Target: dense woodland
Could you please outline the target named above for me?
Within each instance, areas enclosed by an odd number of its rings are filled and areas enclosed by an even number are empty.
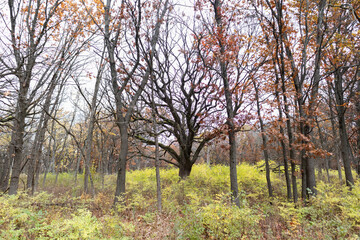
[[[0,212],[0,223],[4,223],[4,239],[24,235],[24,239],[64,237],[53,232],[60,226],[50,220],[39,223],[42,215],[64,214],[76,222],[77,217],[86,222],[76,224],[93,226],[92,230],[61,229],[78,238],[116,238],[187,239],[210,238],[214,239],[269,238],[356,238],[360,227],[360,95],[360,1],[312,0],[199,0],[187,1],[165,0],[79,0],[0,0],[0,172],[1,208],[9,208],[10,213]],[[172,232],[149,235],[140,231],[148,225],[176,229]],[[35,226],[42,226],[41,230],[33,230],[26,223],[30,221]],[[305,228],[305,222],[313,222],[319,228]],[[137,218],[143,228],[133,229]],[[218,225],[209,218],[215,215],[219,217]],[[321,207],[327,206],[331,213],[320,212]],[[17,217],[21,213],[28,214],[25,220]],[[48,212],[37,215],[43,209],[53,209]],[[74,214],[77,204],[83,206]],[[185,230],[190,226],[194,227],[193,232]],[[150,215],[157,210],[160,215]],[[321,230],[323,235],[313,235]]]

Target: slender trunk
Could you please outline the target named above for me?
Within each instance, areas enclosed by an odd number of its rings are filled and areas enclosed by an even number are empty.
[[[156,176],[157,194],[157,207],[159,214],[162,210],[162,203],[161,186],[160,171],[159,167],[160,163],[159,154],[159,147],[157,131],[156,123],[155,119],[155,115],[153,113],[153,126],[155,137],[155,158]]]
[[[300,152],[300,157],[301,167],[300,165],[301,171],[301,179],[302,186],[301,188],[302,198],[304,201],[307,197],[307,182],[306,177],[307,179],[306,162],[306,158],[303,156],[306,154],[304,149],[303,148]],[[303,133],[303,122],[300,122],[300,132]],[[302,144],[304,144],[303,142],[302,140]],[[301,116],[300,117],[301,119]]]
[[[281,136],[280,143],[282,150],[283,159],[284,165],[285,177],[287,189],[287,197],[289,201],[291,200],[292,196],[291,183],[289,173],[288,161],[287,152],[286,146],[284,141],[285,137],[285,133],[284,129],[282,125],[283,121],[283,112],[281,108],[281,103],[278,88],[279,79],[277,78],[276,82],[276,86],[275,93],[278,106],[279,119],[280,125],[280,134]],[[284,75],[282,71],[281,73],[281,78],[283,82],[284,80]],[[257,104],[259,105],[258,101],[257,99]],[[279,172],[280,174],[280,170],[279,168]],[[286,96],[285,99],[283,100],[286,100]]]
[[[269,157],[267,145],[267,139],[264,127],[263,119],[262,119],[260,106],[259,97],[259,91],[255,81],[253,81],[254,88],[255,90],[255,94],[257,109],[257,113],[259,120],[260,124],[260,128],[262,139],[263,150],[265,162],[266,176],[267,185],[269,197],[273,197],[273,192],[271,182],[270,174]],[[288,183],[287,161],[286,160],[286,164],[285,173],[287,174],[286,179]],[[289,189],[290,191],[290,196],[291,194],[291,188],[288,188],[288,194],[289,196]],[[291,196],[290,197],[288,196],[289,200]]]
[[[12,130],[13,132],[12,136],[13,138],[11,142],[14,146],[14,154],[11,178],[10,183],[9,194],[16,194],[18,189],[20,174],[22,170],[22,164],[24,148],[25,119],[26,120],[28,108],[33,100],[33,96],[41,86],[41,81],[38,82],[29,94],[30,85],[33,78],[33,71],[34,67],[37,63],[37,59],[43,50],[48,39],[47,35],[49,28],[48,24],[56,11],[60,4],[57,0],[51,6],[51,11],[45,16],[44,23],[40,31],[34,30],[39,27],[38,21],[40,16],[41,9],[43,6],[39,1],[35,4],[32,5],[32,11],[27,11],[24,16],[27,20],[20,33],[18,33],[19,29],[17,25],[22,23],[18,13],[20,5],[12,0],[8,0],[9,18],[9,30],[11,42],[12,55],[14,56],[14,74],[18,81],[19,82],[12,84],[20,86],[18,90],[17,89],[18,96],[15,113],[15,117]],[[23,36],[28,40],[26,46],[23,48],[19,48],[20,42],[19,34]]]
[[[317,194],[316,185],[315,166],[315,161],[312,157],[311,159],[306,153],[304,156],[303,154],[304,161],[306,164],[305,168],[306,170],[306,183],[307,197],[309,198],[310,195],[315,195]],[[310,125],[307,123],[306,122],[304,129],[304,135],[306,139],[305,141],[304,142],[306,145],[310,143],[308,141],[307,139],[310,139],[310,135],[311,129]]]
[[[55,181],[54,185],[57,185],[59,173],[59,169],[57,167],[56,169],[56,174]]]
[[[35,165],[35,172],[31,190],[32,196],[38,189],[39,181],[41,166],[42,163],[41,162],[43,159],[40,154],[38,159],[36,160]]]
[[[322,173],[323,167],[323,159],[319,158],[315,158],[316,162],[316,166],[318,171],[317,174],[317,179],[322,180],[323,180],[323,171]]]
[[[328,150],[325,146],[325,141],[320,127],[319,122],[316,116],[315,119],[317,127],[320,140],[320,143],[323,150]],[[325,167],[327,175],[327,180],[330,184],[329,166],[329,160],[327,156],[324,160],[325,164]],[[320,167],[319,172],[321,169]]]
[[[285,76],[286,68],[285,63],[286,47],[284,41],[286,37],[286,33],[284,31],[283,11],[283,7],[282,2],[278,2],[276,6],[277,10],[277,23],[279,31],[279,44],[276,45],[276,49],[278,53],[276,60],[277,60],[279,66],[281,83],[282,94],[284,105],[285,111],[284,111],[286,118],[286,124],[288,139],[289,158],[291,166],[291,174],[292,192],[294,204],[298,201],[298,197],[296,177],[296,173],[295,152],[293,145],[293,133],[291,123],[291,118],[289,108],[289,104],[287,98],[287,90]],[[284,158],[288,157],[287,156],[285,143],[281,142],[283,150],[284,165],[287,164],[288,160]],[[291,196],[291,190],[289,190],[290,180],[288,180],[288,174],[286,174],[287,180],[286,178],[287,183],[288,197]],[[282,114],[280,109],[279,107],[279,113]],[[280,129],[281,133],[285,130]],[[278,101],[280,104],[280,100],[278,96]]]
[[[210,145],[211,147],[210,142],[207,147],[206,160],[208,166],[211,167],[210,152]]]
[[[323,26],[325,10],[327,2],[326,0],[320,0],[318,4],[318,16],[316,28],[316,52],[314,64],[315,64],[314,68],[314,72],[312,80],[312,87],[310,92],[310,96],[306,115],[308,120],[312,121],[313,119],[318,92],[320,80],[321,80],[320,72],[320,68],[322,55],[322,47],[324,33],[323,30]],[[308,196],[317,194],[316,186],[315,167],[315,159],[309,157],[308,153],[304,155],[306,163],[306,173],[307,171],[306,180],[308,192]],[[310,141],[310,137],[311,129],[310,122],[306,122],[304,126],[304,130],[303,134],[306,142]]]
[[[80,152],[79,154],[79,150],[77,151],[78,155],[76,163],[76,165],[74,173],[75,177],[74,175],[75,181],[75,185],[77,185],[78,178],[77,177],[79,171],[80,163],[82,158],[82,154]]]
[[[289,201],[291,200],[292,196],[291,182],[289,174],[288,159],[287,155],[287,151],[285,143],[283,139],[280,140],[280,146],[281,144],[283,158],[284,166],[285,177],[287,189],[287,197]],[[282,116],[280,104],[278,108],[280,114],[279,117],[279,121],[281,122],[283,121]],[[285,135],[283,127],[280,124],[280,133],[283,138]]]
[[[295,158],[291,158],[291,173],[292,179],[293,195],[293,200],[295,204],[298,200],[297,181],[296,183],[296,167]]]
[[[44,189],[45,185],[48,172],[48,168],[46,166],[43,178],[42,186]]]
[[[54,128],[52,134],[51,134],[53,139],[53,143],[51,151],[51,158],[50,162],[55,165],[54,166],[56,174],[55,183],[54,183],[56,186],[58,179],[59,169],[61,165],[62,164],[57,163],[56,158],[56,148],[57,144],[56,137],[56,128]],[[61,162],[61,159],[60,160]]]
[[[52,137],[50,137],[49,140],[47,152],[46,156],[47,160],[43,162],[45,162],[45,172],[42,185],[44,189],[45,185],[46,179],[48,173],[51,169],[51,147]],[[53,121],[52,125],[52,129],[53,129],[54,123]]]
[[[155,140],[155,160],[156,176],[157,196],[157,209],[159,213],[162,211],[162,201],[161,188],[160,169],[159,170],[160,164],[159,147],[157,126],[155,109],[156,107],[154,95],[154,80],[152,77],[152,88],[151,92],[152,104],[152,115],[153,129]]]
[[[90,174],[91,155],[92,145],[93,131],[94,131],[96,108],[97,98],[102,77],[103,68],[103,55],[100,63],[100,67],[98,71],[95,85],[94,92],[90,108],[89,124],[88,129],[87,136],[85,144],[86,151],[85,160],[85,164],[84,185],[84,189],[85,193],[90,193],[90,191],[88,188],[88,180],[91,173]],[[91,184],[92,186],[92,192],[94,191],[93,184]]]
[[[4,157],[4,162],[2,170],[0,170],[1,171],[0,182],[0,191],[4,192],[8,190],[9,180],[10,175],[10,171],[12,163],[13,157],[12,159],[13,153],[13,144],[10,143],[7,153]]]
[[[289,108],[287,101],[285,86],[285,82],[283,79],[282,82],[283,96],[285,108],[286,121],[287,135],[288,135],[289,155],[291,167],[291,174],[292,186],[293,200],[295,204],[298,200],[298,193],[297,188],[296,173],[295,150],[293,144],[293,134],[290,117]]]
[[[327,83],[328,97],[329,97],[328,102],[330,117],[331,125],[332,129],[333,141],[333,147],[335,158],[337,165],[337,167],[339,180],[342,184],[343,180],[341,168],[339,152],[339,148],[337,143],[338,139],[336,128],[336,126],[334,118],[335,118],[333,110],[333,103],[331,95],[331,88],[329,83]]]
[[[236,154],[237,154],[236,147],[236,137],[234,128],[233,124],[230,124],[230,128],[228,132],[229,141],[230,149],[230,181],[232,196],[232,200],[235,204],[236,206],[240,207],[239,193],[238,189],[237,172],[237,167]]]
[[[348,137],[346,129],[345,118],[343,114],[338,114],[339,126],[339,130],[341,150],[341,154],[344,166],[346,182],[346,185],[352,187],[354,184],[354,180],[352,175],[351,166],[351,161],[352,155],[350,145],[348,141]]]
[[[225,98],[226,100],[227,121],[228,131],[228,137],[230,148],[230,181],[232,196],[232,201],[236,206],[240,207],[239,195],[237,177],[237,153],[236,138],[235,125],[234,121],[235,113],[233,104],[232,93],[227,73],[227,62],[223,59],[219,60],[221,78],[223,82]],[[222,13],[222,4],[220,0],[216,0],[212,3],[214,8],[216,24],[220,31],[225,31],[223,24]],[[221,58],[224,58],[226,50],[222,38],[217,39],[220,48],[220,52]]]
[[[106,159],[108,159],[108,152],[107,150],[104,154],[104,156],[102,156],[101,167],[101,181],[102,189],[104,189],[105,185],[104,183],[105,179],[104,181],[105,177],[107,168]]]
[[[329,165],[329,158],[326,158],[325,161],[325,168],[327,176],[327,179],[328,183],[331,183],[330,175],[329,170],[330,166]]]
[[[347,135],[345,115],[346,109],[344,99],[344,93],[342,83],[343,85],[343,76],[344,72],[340,72],[338,69],[335,73],[335,89],[334,87],[335,94],[336,106],[339,131],[341,150],[341,154],[344,166],[346,182],[346,185],[351,187],[354,183],[354,181],[351,170],[352,154],[351,148],[348,139],[348,135]]]
[[[38,168],[39,163],[39,159],[41,156],[42,144],[44,140],[47,123],[45,123],[46,119],[44,118],[46,117],[44,111],[41,115],[33,146],[32,150],[28,164],[27,185],[27,189],[31,189],[31,194],[34,194],[35,190],[35,183],[36,179],[35,177],[37,168]]]

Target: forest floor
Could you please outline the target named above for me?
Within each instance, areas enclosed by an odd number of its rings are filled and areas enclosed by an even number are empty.
[[[330,171],[331,183],[325,182],[325,176],[318,175],[318,196],[309,200],[306,204],[302,202],[295,204],[286,200],[286,187],[284,177],[281,173],[271,174],[275,197],[269,198],[267,194],[265,174],[260,164],[253,166],[243,164],[238,166],[238,176],[240,191],[240,208],[232,206],[229,191],[229,170],[227,166],[210,166],[200,164],[194,166],[191,176],[183,181],[179,181],[176,169],[161,169],[162,199],[163,211],[157,214],[155,169],[146,169],[127,172],[127,194],[123,200],[126,204],[113,207],[116,175],[106,175],[103,182],[100,175],[94,174],[95,196],[83,194],[82,175],[78,176],[78,184],[74,184],[74,173],[61,173],[55,185],[55,175],[49,174],[46,183],[34,197],[22,192],[15,196],[0,195],[0,239],[355,239],[360,239],[360,188],[358,179],[352,191],[340,184],[335,171]]]

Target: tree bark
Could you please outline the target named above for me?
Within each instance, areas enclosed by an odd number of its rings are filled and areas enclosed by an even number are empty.
[[[9,194],[12,195],[17,194],[19,184],[19,180],[21,171],[21,166],[23,158],[24,137],[25,127],[25,119],[27,115],[27,108],[28,106],[26,97],[28,89],[28,85],[23,86],[23,81],[20,81],[20,89],[18,97],[18,101],[16,111],[16,116],[14,122],[14,131],[12,137],[11,143],[13,144],[14,152],[13,164],[12,168],[11,175],[9,190]]]
[[[13,144],[10,143],[10,144],[7,150],[7,153],[4,157],[4,162],[3,167],[1,171],[0,180],[0,191],[4,192],[8,190],[9,183],[10,171],[13,159],[12,154],[13,156]]]
[[[232,201],[236,206],[240,207],[239,194],[237,176],[237,155],[236,136],[234,118],[236,113],[233,105],[232,94],[228,77],[227,72],[227,64],[226,59],[220,59],[220,76],[223,82],[224,91],[226,102],[227,122],[226,122],[228,129],[228,138],[230,149],[230,157],[229,155],[230,163],[230,181],[232,197]],[[225,31],[223,24],[222,13],[222,4],[221,0],[216,0],[211,2],[215,13],[215,18],[216,24],[220,31]],[[220,47],[220,52],[221,58],[225,58],[225,47],[223,43],[223,39],[219,38],[217,41]]]
[[[85,144],[86,151],[85,156],[85,164],[84,185],[84,189],[85,193],[90,193],[90,189],[88,189],[88,182],[91,172],[90,174],[91,154],[92,146],[92,142],[94,127],[96,119],[96,115],[95,117],[96,112],[97,98],[101,81],[102,77],[103,67],[104,66],[103,61],[103,57],[102,57],[96,79],[95,86],[90,108],[90,114],[89,119],[87,136]],[[94,196],[95,190],[92,182],[91,187],[92,187],[91,192]]]
[[[128,128],[127,124],[123,124],[121,123],[119,124],[121,139],[120,150],[118,166],[118,170],[116,186],[115,197],[115,203],[119,202],[117,201],[123,202],[124,199],[122,199],[124,194],[126,190],[125,186],[126,178],[126,167],[128,151],[128,134],[127,130]]]
[[[155,108],[156,108],[155,100],[154,95],[154,79],[152,78],[151,101],[152,99],[152,122],[154,135],[155,141],[155,158],[156,178],[156,183],[157,189],[156,187],[157,197],[157,209],[160,214],[162,210],[162,199],[161,188],[160,169],[160,160],[159,149],[158,134],[156,116]]]
[[[344,166],[345,171],[346,185],[350,187],[354,184],[354,181],[351,170],[352,154],[351,148],[348,139],[345,116],[346,108],[344,100],[343,81],[343,76],[344,72],[342,72],[338,69],[335,73],[335,86],[334,90],[336,103],[337,116],[339,128],[339,132],[341,148],[341,154]],[[345,71],[347,70],[342,70]]]
[[[315,118],[316,123],[318,130],[319,137],[320,139],[320,143],[323,150],[327,150],[328,152],[328,150],[325,146],[325,142],[322,132],[319,122],[316,116]],[[327,156],[324,160],[325,164],[325,168],[327,176],[327,180],[330,184],[329,166],[329,160]],[[320,171],[321,167],[319,170]]]
[[[192,169],[192,164],[179,164],[179,175],[181,179],[184,179],[188,177],[188,175],[189,177]]]
[[[328,97],[328,102],[330,117],[331,125],[332,129],[333,141],[333,147],[335,158],[337,165],[338,174],[339,180],[342,184],[343,181],[342,172],[341,168],[339,152],[339,148],[337,143],[338,139],[336,128],[336,126],[334,118],[335,118],[333,110],[333,104],[331,91],[331,87],[329,83],[327,83]]]
[[[257,85],[256,84],[255,80],[253,80],[254,90],[255,88],[255,94],[257,109],[257,113],[259,120],[260,124],[260,128],[262,139],[263,150],[265,162],[266,176],[267,185],[269,197],[273,197],[273,192],[271,182],[270,174],[269,157],[267,145],[267,139],[264,126],[263,120],[261,114],[260,104],[259,99],[259,90]],[[291,182],[288,181],[289,176],[288,175],[288,170],[287,166],[286,153],[285,155],[284,161],[285,165],[285,169],[286,179],[287,183]],[[288,184],[287,184],[288,188],[288,197],[290,200],[291,196],[291,185],[289,189]],[[290,197],[289,194],[289,190],[290,192]]]

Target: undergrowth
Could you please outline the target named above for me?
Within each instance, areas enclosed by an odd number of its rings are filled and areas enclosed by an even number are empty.
[[[215,165],[210,167],[206,165],[195,165],[191,174],[186,180],[180,180],[176,169],[161,169],[162,184],[163,212],[157,213],[156,207],[156,185],[154,168],[127,172],[127,192],[122,201],[126,204],[113,207],[113,198],[115,187],[116,175],[105,176],[103,185],[100,176],[94,175],[96,193],[94,197],[82,193],[82,175],[78,175],[78,183],[74,184],[74,175],[69,173],[60,174],[55,186],[55,175],[49,173],[46,183],[35,196],[31,196],[22,191],[16,196],[4,195],[0,197],[0,239],[355,239],[360,239],[360,188],[357,182],[351,191],[333,178],[331,184],[318,181],[318,196],[312,198],[305,204],[301,202],[294,204],[286,200],[286,188],[283,176],[276,174],[271,175],[275,194],[273,198],[267,197],[265,174],[260,164],[255,166],[243,164],[238,167],[240,209],[231,204],[229,173],[228,166]],[[330,173],[336,177],[335,172]]]

